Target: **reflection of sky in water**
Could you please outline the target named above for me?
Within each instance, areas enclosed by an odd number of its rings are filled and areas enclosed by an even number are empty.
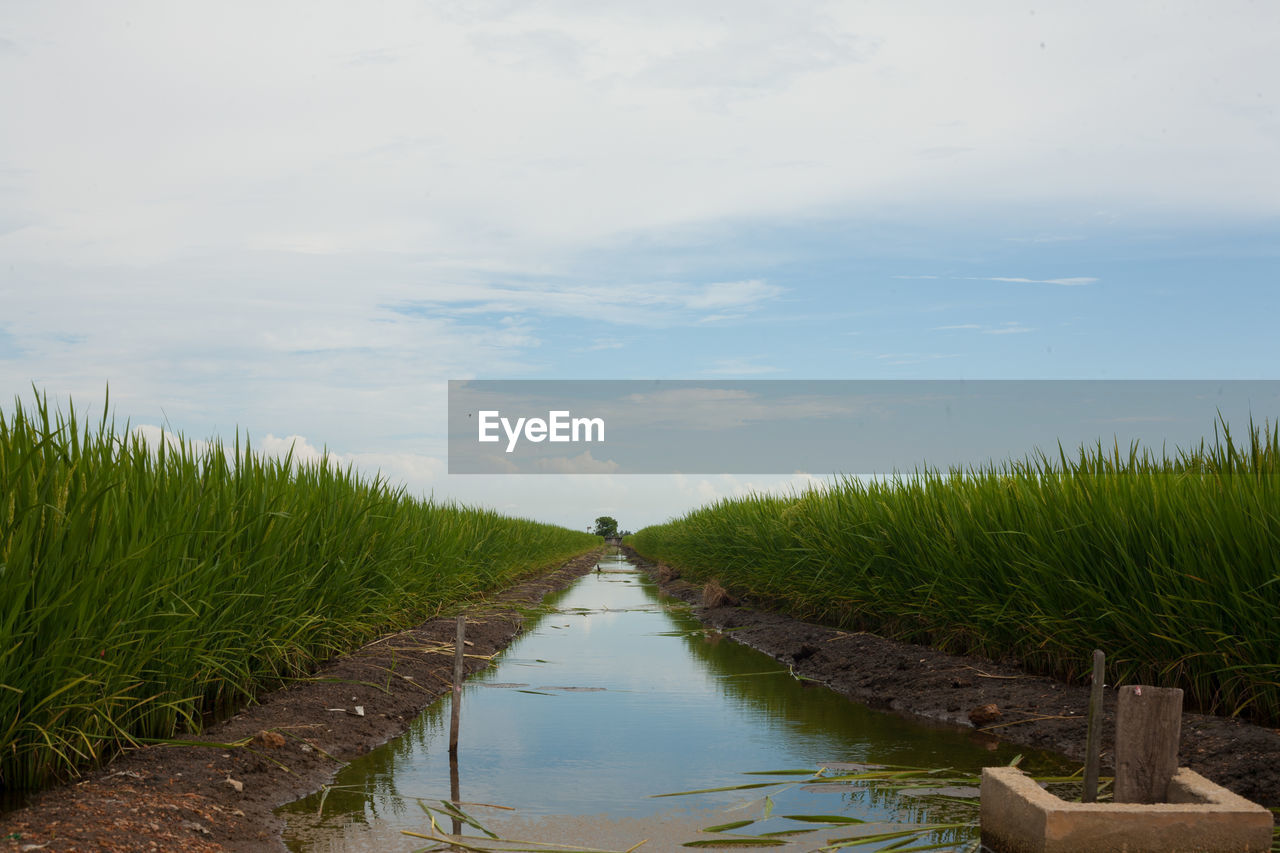
[[[865,762],[974,770],[986,764],[1006,763],[1016,751],[1006,746],[991,752],[958,731],[918,725],[892,715],[871,711],[821,687],[802,685],[771,658],[726,639],[662,635],[701,627],[687,614],[659,607],[655,588],[637,574],[592,574],[547,601],[562,612],[584,607],[590,613],[558,612],[528,622],[528,629],[490,669],[469,681],[464,693],[458,767],[463,800],[516,807],[523,816],[607,814],[617,818],[654,816],[677,806],[699,808],[739,803],[771,789],[653,800],[653,794],[770,780],[740,776],[742,772],[818,766],[832,762]],[[450,781],[447,747],[450,702],[446,697],[423,714],[406,735],[353,762],[334,782],[363,789],[362,793],[333,791],[325,802],[326,821],[398,820],[420,829],[424,815],[411,798],[447,799]],[[774,792],[778,810],[849,814],[869,820],[922,820],[929,805],[864,790],[839,792],[792,786]],[[291,821],[317,807],[314,797],[293,807]],[[489,687],[485,684],[521,684],[525,687]],[[604,688],[576,692],[557,688]]]

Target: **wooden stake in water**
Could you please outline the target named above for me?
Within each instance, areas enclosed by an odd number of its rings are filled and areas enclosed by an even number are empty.
[[[1167,789],[1177,765],[1183,695],[1182,689],[1129,685],[1121,688],[1117,697],[1114,801],[1118,803],[1154,803],[1167,801]]]
[[[1087,803],[1096,802],[1100,761],[1101,736],[1103,721],[1105,654],[1100,650],[1094,650],[1093,657],[1092,683],[1088,711],[1088,715],[1084,785],[1082,801]]]
[[[456,755],[458,748],[463,675],[465,635],[465,616],[458,615],[456,625],[456,635],[451,716],[451,722],[449,748],[450,755]]]

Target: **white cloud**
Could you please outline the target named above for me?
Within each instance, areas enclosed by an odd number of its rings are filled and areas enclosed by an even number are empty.
[[[960,353],[952,353],[890,352],[877,354],[873,358],[892,366],[905,366],[922,364],[939,360],[958,358]]]
[[[590,345],[580,348],[580,351],[598,351],[625,348],[625,343],[619,340],[612,338],[596,338]]]
[[[956,324],[934,327],[934,331],[976,331],[983,334],[998,335],[1018,334],[1032,332],[1034,328],[1026,326],[1019,321],[1007,321],[997,325],[972,323]]]
[[[1019,334],[1032,332],[1035,328],[1027,327],[1016,321],[1011,321],[998,326],[985,328],[981,331],[985,334],[998,335]]]
[[[628,394],[625,399],[628,403],[649,407],[670,407],[677,410],[697,405],[710,404],[719,406],[728,403],[755,402],[760,396],[748,390],[716,387],[712,387],[677,387],[657,390],[650,392]]]
[[[553,283],[532,283],[519,286],[478,282],[459,284],[441,283],[416,287],[413,297],[393,305],[393,309],[406,314],[442,312],[464,318],[508,312],[518,314],[529,313],[632,325],[668,326],[674,323],[698,324],[708,319],[699,313],[711,309],[738,309],[731,314],[720,313],[719,319],[742,318],[783,294],[783,289],[758,280],[700,284],[664,282],[639,283],[616,286],[572,285]]]
[[[605,406],[594,410],[610,422],[626,422],[629,427],[647,424],[678,424],[681,428],[707,430],[725,430],[750,422],[800,420],[833,417],[844,417],[876,411],[879,404],[865,399],[846,398],[800,393],[782,394],[775,391],[767,395],[753,390],[713,387],[682,387],[656,390],[652,392],[628,394],[618,410]]]
[[[345,459],[338,454],[321,450],[312,445],[304,436],[292,435],[281,438],[268,433],[257,444],[258,451],[282,460],[292,454],[293,462],[300,465],[314,464],[326,459],[331,466],[344,467]]]
[[[1099,278],[1079,276],[1081,277],[1073,277],[1042,279],[1035,279],[1020,277],[967,277],[973,280],[982,280],[999,282],[1041,284],[1051,284],[1063,286],[1082,286],[1097,282]]]
[[[1181,217],[1270,216],[1280,211],[1273,94],[1257,82],[1280,77],[1280,59],[1269,36],[1280,24],[1274,5],[1229,2],[1173,16],[1142,4],[1121,7],[1078,4],[1023,13],[934,2],[908,16],[894,5],[815,1],[798,4],[663,3],[664,14],[623,4],[510,5],[474,14],[391,1],[380,15],[352,17],[340,3],[307,6],[306,38],[298,38],[298,13],[286,8],[119,5],[91,8],[71,17],[44,3],[22,7],[7,16],[6,81],[0,88],[0,109],[24,117],[23,132],[0,139],[0,161],[30,168],[8,198],[28,226],[3,238],[6,251],[23,258],[134,261],[270,246],[320,252],[423,251],[465,262],[733,218],[782,217],[834,209],[873,214],[888,204],[919,212],[1004,203]]]
[[[616,472],[619,466],[614,460],[595,460],[589,450],[573,457],[555,457],[535,460],[537,469],[542,472],[556,474],[607,474]]]
[[[1019,243],[1046,244],[1069,242],[1078,242],[1085,239],[1083,235],[1055,234],[1041,234],[1036,236],[1026,237],[1008,237],[1004,239],[1008,242]]]
[[[737,321],[744,319],[747,315],[738,313],[728,314],[722,313],[703,316],[696,321],[698,325],[714,325]]]
[[[1096,277],[1082,276],[1037,279],[1025,277],[1003,276],[966,276],[960,277],[950,276],[950,280],[987,281],[1005,283],[1038,284],[1049,284],[1061,286],[1084,286],[1098,282],[1100,279]],[[893,279],[908,280],[937,280],[945,277],[934,275],[894,275]]]
[[[698,289],[694,289],[680,300],[689,308],[697,310],[720,310],[751,305],[775,298],[782,293],[782,289],[757,279],[739,281],[713,283]]]

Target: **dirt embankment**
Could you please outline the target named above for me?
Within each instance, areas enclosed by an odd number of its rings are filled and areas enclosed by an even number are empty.
[[[878,708],[955,725],[1013,743],[1056,751],[1083,762],[1089,689],[1026,673],[1015,663],[952,655],[862,632],[852,633],[800,621],[773,611],[729,604],[702,607],[704,587],[690,585],[668,567],[656,565],[627,548],[629,559],[657,578],[664,592],[697,605],[695,615],[710,626],[735,629],[732,637],[793,667],[798,675],[821,682],[856,701]],[[1269,807],[1280,807],[1280,731],[1229,719],[1188,713],[1183,715],[1179,762],[1251,800]],[[1107,773],[1111,771],[1115,690],[1107,690],[1102,760]],[[995,705],[1000,717],[974,724],[969,713],[989,705]]]
[[[154,746],[131,751],[78,782],[37,794],[25,807],[0,815],[0,850],[83,851],[243,851],[284,850],[279,835],[282,824],[272,809],[319,789],[343,762],[400,734],[424,708],[451,688],[456,624],[453,618],[431,620],[407,631],[384,637],[347,656],[331,661],[312,677],[267,695],[232,718],[207,729],[195,739],[227,745],[252,738],[244,747]],[[466,672],[470,674],[488,665],[484,658],[506,647],[520,633],[522,621],[516,607],[538,603],[546,593],[563,588],[595,566],[599,552],[573,559],[560,568],[518,585],[467,612]]]

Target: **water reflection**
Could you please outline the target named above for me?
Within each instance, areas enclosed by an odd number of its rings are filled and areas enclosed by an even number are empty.
[[[553,815],[606,815],[613,819],[668,819],[672,806],[713,809],[740,804],[756,794],[741,791],[659,800],[650,795],[743,783],[742,772],[821,766],[844,762],[954,768],[973,771],[986,764],[1005,763],[1015,753],[1009,746],[987,750],[958,731],[924,726],[859,706],[828,690],[799,682],[772,658],[703,629],[677,602],[662,602],[654,585],[640,575],[616,573],[628,564],[612,561],[544,603],[550,610],[528,619],[526,633],[488,670],[469,681],[464,691],[458,762],[451,766],[448,754],[449,698],[440,700],[416,720],[406,735],[354,761],[339,774],[318,818],[319,793],[283,809],[290,823],[285,838],[292,850],[385,849],[385,842],[361,842],[357,826],[376,828],[379,837],[398,828],[421,830],[426,822],[418,797],[432,807],[444,799],[512,807],[524,819]],[[847,814],[869,821],[923,821],[940,814],[935,803],[882,790],[796,784],[764,791],[794,811]],[[1024,767],[1061,770],[1054,760],[1032,754]]]

